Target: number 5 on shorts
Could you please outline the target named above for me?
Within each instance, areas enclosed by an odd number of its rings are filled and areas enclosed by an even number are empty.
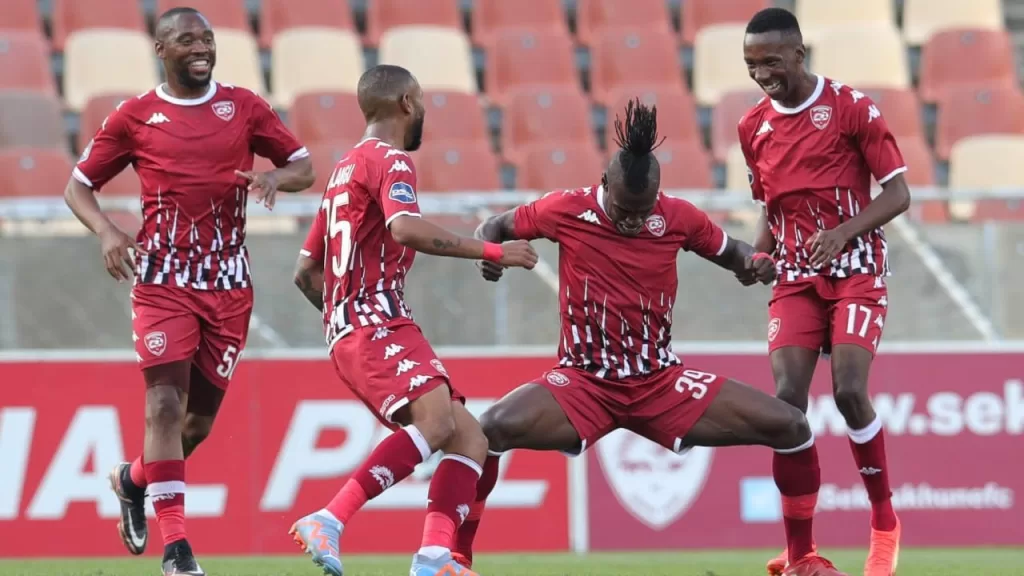
[[[221,363],[218,366],[216,370],[218,375],[226,380],[230,381],[237,366],[240,355],[239,351],[234,345],[229,345],[223,354]]]
[[[708,390],[707,385],[713,382],[717,379],[717,375],[709,373],[692,370],[684,370],[683,375],[678,378],[675,385],[676,391],[681,393],[686,392],[690,392],[692,398],[698,400],[704,397]]]

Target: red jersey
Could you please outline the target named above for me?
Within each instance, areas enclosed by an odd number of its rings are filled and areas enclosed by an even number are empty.
[[[747,163],[753,198],[765,206],[771,230],[776,240],[779,281],[784,282],[821,274],[841,278],[862,274],[885,276],[889,274],[887,244],[881,228],[870,231],[850,242],[830,264],[818,269],[809,266],[810,251],[803,245],[816,231],[834,228],[857,214],[871,202],[871,177],[883,184],[907,169],[897,144],[877,106],[865,94],[819,75],[816,89],[806,101],[795,108],[787,108],[765,97],[741,119],[738,126],[739,140]]]
[[[412,321],[412,315],[403,297],[406,276],[414,261],[415,251],[398,244],[387,229],[398,215],[420,216],[416,192],[416,173],[413,161],[407,153],[375,138],[367,138],[355,146],[335,167],[325,191],[321,205],[300,254],[324,263],[324,319],[326,340],[330,349],[340,339],[358,327],[382,327],[396,323]]]
[[[703,212],[685,200],[661,194],[642,232],[636,237],[621,236],[605,211],[603,186],[571,190],[555,191],[534,202],[517,208],[515,212],[515,236],[522,239],[546,238],[559,244],[559,281],[561,332],[559,349],[560,365],[580,368],[601,378],[618,379],[647,374],[680,362],[671,349],[672,311],[678,285],[677,258],[679,250],[691,251],[705,258],[712,258],[723,253],[728,241],[727,234]]]
[[[162,86],[121,103],[108,118],[85,149],[73,172],[73,178],[97,191],[131,163],[141,182],[143,222],[136,239],[149,253],[136,255],[136,283],[169,285],[197,290],[227,290],[252,286],[245,242],[247,183],[235,174],[235,170],[247,171],[253,168],[254,153],[267,158],[279,167],[309,155],[307,151],[286,128],[269,104],[251,90],[212,82],[207,93],[198,99],[179,99],[168,94]]]

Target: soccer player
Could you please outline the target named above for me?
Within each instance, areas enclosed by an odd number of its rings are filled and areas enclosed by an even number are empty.
[[[671,351],[672,312],[678,285],[677,252],[690,251],[732,272],[745,283],[770,283],[775,277],[773,260],[745,243],[731,238],[692,203],[660,193],[660,166],[653,152],[657,145],[656,109],[637,102],[628,103],[624,120],[615,118],[617,151],[610,162],[599,186],[552,192],[538,200],[488,219],[477,230],[476,237],[492,242],[546,238],[559,244],[560,312],[562,325],[558,366],[506,395],[480,418],[491,449],[470,515],[457,536],[457,560],[471,566],[471,544],[487,496],[495,485],[499,453],[514,449],[555,450],[579,454],[615,428],[626,428],[679,454],[694,446],[765,445],[776,450],[775,480],[781,492],[799,497],[818,491],[820,477],[813,435],[802,412],[782,401],[739,382],[686,365]],[[786,571],[793,576],[839,576],[830,562],[810,551],[810,524],[794,527],[792,538],[806,542],[808,551]],[[494,282],[502,276],[502,268],[482,262],[483,277]]]
[[[282,123],[269,104],[251,90],[216,83],[211,79],[216,57],[214,33],[208,21],[193,8],[175,8],[163,14],[157,21],[154,46],[165,72],[166,82],[153,90],[120,103],[83,152],[65,191],[66,202],[78,218],[99,237],[106,269],[119,283],[135,277],[131,294],[133,341],[146,386],[146,424],[143,454],[133,462],[120,464],[111,474],[111,485],[121,502],[120,537],[132,555],[144,552],[148,536],[143,496],[150,494],[164,541],[163,574],[203,575],[186,538],[184,518],[185,460],[209,432],[244,347],[254,298],[245,240],[246,199],[250,192],[270,209],[277,191],[296,192],[312,186],[314,175],[308,153]],[[131,163],[142,184],[143,224],[135,240],[117,227],[100,209],[94,194]],[[279,168],[265,173],[252,172],[254,152],[271,160]]]
[[[408,152],[420,147],[424,120],[423,92],[415,78],[403,67],[380,65],[365,72],[358,84],[358,101],[367,123],[364,139],[336,165],[297,264],[296,283],[308,300],[323,313],[326,340],[338,375],[393,434],[381,442],[325,508],[297,521],[290,533],[328,575],[342,576],[339,537],[353,515],[368,501],[411,474],[415,466],[440,449],[445,453],[430,482],[422,545],[413,560],[410,576],[474,575],[453,561],[450,548],[454,533],[469,512],[488,446],[477,420],[463,407],[464,399],[450,383],[447,372],[414,321],[403,297],[405,280],[417,252],[493,262],[500,266],[533,267],[538,257],[528,242],[492,243],[457,236],[421,218],[416,195],[416,169]]]
[[[778,277],[769,306],[768,343],[778,397],[805,412],[811,381],[820,353],[830,354],[835,401],[846,422],[855,461],[872,505],[870,549],[865,566],[865,576],[889,576],[896,571],[901,526],[892,506],[882,424],[868,397],[868,375],[882,332],[887,310],[888,253],[882,227],[910,207],[910,194],[903,174],[907,169],[895,140],[877,106],[866,95],[835,80],[808,73],[803,67],[806,53],[797,19],[785,10],[773,8],[756,13],[746,28],[744,56],[750,76],[768,95],[742,118],[737,129],[746,160],[754,199],[763,206],[754,246],[777,258]],[[783,496],[786,524],[813,515],[813,501],[803,505]],[[768,564],[770,574],[779,574],[787,559],[783,555]],[[872,175],[883,189],[873,200],[870,187]],[[776,462],[776,467],[789,467],[788,463]]]

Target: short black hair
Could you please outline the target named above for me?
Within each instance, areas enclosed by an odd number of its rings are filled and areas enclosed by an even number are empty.
[[[357,99],[364,116],[368,121],[381,118],[397,110],[398,103],[410,89],[414,79],[410,71],[400,66],[382,64],[371,67],[363,73],[359,80],[357,88]]]
[[[624,121],[617,116],[614,123],[615,132],[614,141],[619,148],[617,159],[623,172],[623,178],[627,189],[633,192],[640,193],[647,189],[652,168],[657,164],[657,160],[652,153],[665,139],[658,140],[657,123],[657,109],[655,105],[648,107],[637,97],[627,103]]]
[[[204,18],[198,9],[190,7],[176,7],[168,10],[161,14],[157,19],[154,28],[154,36],[158,39],[162,40],[166,34],[170,29],[172,21],[177,17],[181,15],[196,15]]]
[[[800,35],[801,33],[798,21],[794,14],[784,9],[774,7],[761,10],[754,15],[748,23],[746,29],[746,34],[758,34],[772,32],[780,32],[785,34],[792,33]]]

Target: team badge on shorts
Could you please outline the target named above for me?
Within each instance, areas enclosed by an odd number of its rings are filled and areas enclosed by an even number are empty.
[[[558,372],[552,371],[547,373],[545,377],[548,383],[554,386],[563,387],[567,386],[570,382],[570,379],[565,375]]]
[[[819,130],[824,130],[830,122],[832,115],[832,107],[825,105],[817,106],[810,109],[810,116],[812,124]]]
[[[778,334],[781,327],[781,318],[771,318],[768,329],[768,341],[772,343]]]
[[[444,366],[440,360],[435,358],[430,361],[431,366],[437,370],[441,374],[447,378],[449,376]]]
[[[155,356],[160,356],[165,352],[167,345],[167,338],[165,333],[161,331],[154,332],[151,332],[145,335],[143,341],[148,351]]]
[[[660,215],[651,215],[646,220],[645,225],[648,231],[653,235],[657,237],[663,236],[666,230],[666,223],[664,218]]]
[[[221,101],[212,104],[212,109],[216,116],[225,121],[230,121],[233,117],[235,113],[235,107],[233,102],[229,101]]]

